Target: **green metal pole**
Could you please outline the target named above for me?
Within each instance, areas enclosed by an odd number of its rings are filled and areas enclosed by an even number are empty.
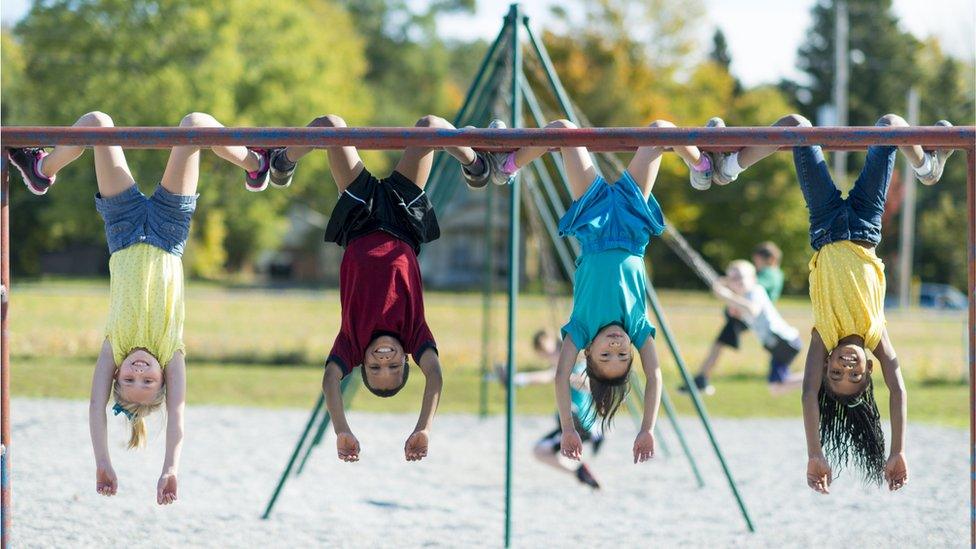
[[[494,269],[493,200],[494,193],[492,189],[492,185],[488,185],[485,190],[485,265],[483,287],[482,347],[481,373],[479,401],[479,417],[484,418],[488,415],[488,384],[487,375],[490,369],[491,355],[491,303],[493,295]]]
[[[671,333],[655,290],[650,281],[647,286],[647,295],[654,313],[658,321],[658,326],[663,334],[685,384],[689,389],[690,396],[718,460],[721,466],[744,519],[750,532],[755,532],[755,527],[722,452],[719,444],[713,432],[707,412],[691,376],[688,372],[675,340]]]
[[[296,477],[302,474],[307,461],[315,448],[323,441],[326,430],[331,423],[331,416],[326,408],[318,428],[311,442],[307,448],[295,472]],[[341,388],[343,397],[343,401],[346,407],[350,407],[358,388],[361,383],[361,379],[356,376],[346,376],[341,382]]]
[[[575,113],[568,95],[563,87],[561,82],[556,76],[556,72],[553,64],[543,44],[541,43],[533,32],[526,18],[523,22],[523,26],[526,32],[528,38],[534,49],[542,65],[548,81],[555,94],[558,101],[567,118],[575,124],[579,126],[579,120]]]
[[[283,472],[261,518],[268,519],[279,495],[294,465],[299,453],[313,426],[318,415],[324,404],[324,394],[320,394],[307,423],[297,444]]]
[[[506,402],[506,465],[505,490],[505,520],[504,537],[505,547],[511,547],[512,529],[512,492],[515,395],[514,378],[517,370],[516,351],[517,325],[517,306],[520,268],[519,245],[521,240],[519,236],[520,210],[519,176],[515,175],[510,190],[508,310],[508,368]],[[520,7],[517,3],[510,6],[508,21],[512,28],[511,39],[511,114],[510,127],[517,128],[522,127],[522,108],[521,79],[523,78],[522,55],[520,43],[521,32],[520,19]]]

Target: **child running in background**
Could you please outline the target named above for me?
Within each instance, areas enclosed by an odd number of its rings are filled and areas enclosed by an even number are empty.
[[[883,305],[886,285],[883,264],[874,251],[881,238],[881,222],[896,155],[896,146],[873,146],[868,149],[865,163],[846,199],[831,180],[820,146],[805,146],[792,149],[798,178],[809,212],[811,245],[815,251],[810,263],[810,296],[813,306],[814,326],[804,374],[802,404],[808,455],[807,484],[819,493],[828,494],[833,468],[853,464],[867,482],[879,484],[886,479],[890,491],[902,488],[909,478],[904,452],[907,396],[896,354],[886,329]],[[729,184],[743,170],[776,151],[777,147],[748,147],[714,160],[713,182]],[[939,181],[951,150],[925,151],[918,145],[898,147],[911,163],[921,183],[931,185]],[[887,460],[881,422],[873,391],[873,361],[867,357],[867,349],[878,359],[889,394],[891,445]],[[787,115],[776,122],[773,126],[810,126],[809,121],[798,115]],[[901,117],[890,114],[879,119],[878,126],[909,126]],[[938,121],[937,126],[952,126],[946,121]]]
[[[426,379],[420,416],[405,444],[404,453],[408,461],[420,460],[427,455],[431,427],[442,387],[442,375],[435,341],[425,319],[422,282],[417,256],[423,244],[439,238],[439,228],[432,205],[424,191],[432,166],[434,148],[407,147],[389,178],[377,179],[366,169],[354,146],[327,148],[331,171],[340,195],[326,229],[325,240],[345,247],[340,269],[341,326],[325,365],[322,387],[337,438],[338,459],[349,462],[359,461],[360,445],[350,428],[344,413],[340,382],[358,366],[366,389],[379,397],[390,397],[398,393],[408,380],[409,368],[408,353],[412,355]],[[271,180],[278,185],[289,185],[298,160],[311,151],[311,147],[290,147],[272,151]],[[468,147],[450,147],[445,150],[461,162],[467,176],[483,183],[487,181],[489,167]],[[309,127],[345,127],[346,123],[338,116],[329,115],[313,119]],[[437,116],[425,116],[416,123],[417,127],[454,128],[451,124]]]
[[[579,352],[584,352],[594,411],[601,419],[605,431],[626,396],[635,347],[640,355],[647,382],[644,397],[644,417],[633,448],[634,463],[643,462],[654,455],[653,431],[661,398],[661,378],[654,345],[655,329],[646,317],[646,276],[643,254],[650,237],[663,232],[664,220],[660,207],[651,192],[659,170],[663,147],[640,147],[619,180],[612,184],[598,175],[589,152],[584,147],[565,147],[560,150],[574,203],[559,222],[560,235],[577,237],[581,247],[574,279],[574,305],[569,321],[562,329],[563,343],[556,375],[556,396],[560,419],[562,454],[579,461],[583,444],[573,421],[570,382]],[[546,147],[527,147],[511,153],[493,155],[492,173],[511,174],[547,152]],[[710,181],[712,175],[708,158],[691,145],[672,148],[692,168],[692,177]],[[548,128],[576,128],[567,119],[549,123]],[[670,122],[655,121],[652,127],[674,127]]]
[[[741,334],[750,328],[744,317],[744,310],[729,303],[723,311],[726,321],[694,379],[697,389],[710,396],[715,393],[715,388],[710,382],[709,376],[716,366],[725,346],[738,351]],[[766,292],[769,300],[774,304],[781,294],[785,277],[779,266],[783,254],[775,243],[767,241],[759,244],[753,249],[752,260],[756,274],[756,281]],[[770,384],[770,388],[775,394],[782,386]],[[680,390],[686,391],[686,387],[681,385]],[[759,341],[763,342],[765,338],[761,337]]]
[[[774,306],[764,287],[758,283],[755,266],[747,260],[735,260],[730,263],[726,272],[726,276],[716,281],[712,291],[732,309],[736,310],[737,318],[745,325],[752,328],[763,346],[770,353],[770,367],[767,379],[769,389],[772,394],[778,395],[800,387],[802,377],[798,374],[790,374],[790,365],[802,349],[803,345],[798,330],[785,321]],[[704,369],[696,378],[696,384],[699,377],[707,378],[711,371]]]
[[[131,431],[128,448],[144,447],[147,437],[145,418],[165,405],[167,413],[165,457],[157,487],[157,504],[170,504],[177,500],[177,482],[182,444],[186,380],[183,338],[184,306],[182,257],[197,199],[200,148],[191,146],[173,147],[161,181],[150,198],[142,194],[136,185],[120,146],[94,146],[94,160],[98,191],[95,197],[96,208],[104,220],[110,256],[110,307],[105,339],[93,375],[89,413],[90,432],[96,465],[96,489],[101,495],[115,496],[118,486],[108,447],[106,405],[113,398],[113,413],[127,418]],[[18,149],[10,151],[10,158],[33,194],[45,194],[55,182],[56,173],[83,154],[84,146],[56,146],[50,154],[40,149]],[[267,186],[269,160],[267,151],[235,147],[214,146],[213,153],[246,170],[245,185],[249,188]],[[194,112],[181,120],[180,127],[222,127],[211,115]],[[91,112],[81,117],[74,126],[111,127],[114,121],[102,112]]]
[[[585,361],[578,361],[574,367],[570,379],[573,422],[583,441],[591,444],[595,456],[603,442],[603,436],[594,414],[588,380],[585,373],[586,365]],[[574,465],[564,457],[560,455],[562,430],[557,412],[555,429],[541,438],[534,447],[533,454],[539,461],[556,469],[574,475],[578,481],[596,490],[601,486],[586,463]],[[517,387],[554,383],[562,343],[554,334],[547,330],[540,330],[533,335],[533,349],[538,357],[548,362],[551,366],[544,370],[516,373],[512,383]],[[507,371],[504,365],[497,365],[498,379],[507,388]]]

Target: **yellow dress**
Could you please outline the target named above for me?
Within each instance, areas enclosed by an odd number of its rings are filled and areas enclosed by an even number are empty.
[[[110,307],[106,334],[112,346],[115,363],[119,365],[133,349],[143,348],[153,354],[164,368],[172,358],[175,352],[185,350],[182,338],[184,319],[184,305],[183,272],[181,258],[149,244],[138,243],[113,253],[110,259]]]
[[[826,245],[814,254],[809,264],[810,297],[813,305],[814,326],[823,340],[828,351],[836,347],[840,339],[850,335],[857,335],[863,337],[866,348],[873,351],[879,344],[885,327],[884,307],[885,287],[884,265],[872,249],[866,248],[850,241],[839,241]]]

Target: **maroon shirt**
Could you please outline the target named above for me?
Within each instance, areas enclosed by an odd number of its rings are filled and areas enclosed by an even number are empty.
[[[392,335],[402,343],[405,352],[412,354],[416,363],[428,348],[436,348],[433,336],[425,320],[421,276],[417,256],[409,244],[386,232],[380,230],[355,239],[347,245],[340,267],[341,326],[327,361],[336,362],[346,375],[362,364],[366,347],[378,335]]]

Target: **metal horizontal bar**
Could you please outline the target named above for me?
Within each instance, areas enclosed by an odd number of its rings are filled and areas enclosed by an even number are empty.
[[[639,146],[699,145],[707,148],[718,149],[753,145],[776,146],[820,145],[827,148],[856,149],[876,145],[919,145],[948,148],[971,148],[976,140],[976,127],[818,127],[642,128],[518,129],[446,129],[421,127],[279,128],[118,127],[107,128],[42,126],[32,127],[9,127],[0,130],[0,145],[7,147],[70,145],[82,146],[115,145],[131,148],[167,148],[180,145],[208,146],[219,145],[243,145],[263,147],[288,146],[308,146],[320,148],[335,146],[355,146],[362,149],[399,149],[412,146],[438,148],[449,146],[468,146],[485,149],[506,150],[527,146],[569,147],[585,146],[594,151],[631,150]]]

